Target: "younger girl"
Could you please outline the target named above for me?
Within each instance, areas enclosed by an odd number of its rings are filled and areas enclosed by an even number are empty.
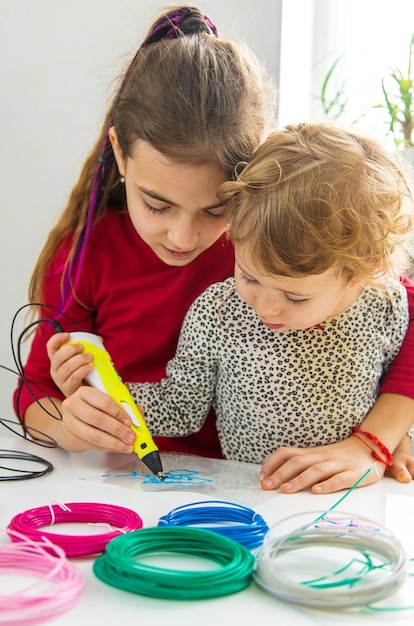
[[[304,124],[273,133],[256,152],[234,182],[224,182],[219,191],[220,200],[226,204],[236,256],[235,277],[211,286],[196,300],[185,319],[176,355],[167,365],[167,376],[159,383],[129,384],[137,403],[145,407],[146,422],[154,434],[182,437],[200,429],[212,405],[216,410],[220,442],[225,458],[242,461],[263,462],[262,487],[296,490],[288,481],[302,459],[301,486],[313,485],[316,493],[349,487],[377,460],[381,474],[392,461],[391,453],[410,428],[413,417],[376,419],[367,415],[376,400],[381,380],[400,349],[408,324],[407,294],[399,279],[402,245],[412,227],[413,196],[403,170],[377,142],[352,130],[347,131],[330,124]],[[81,380],[86,370],[75,359],[64,360],[72,348],[64,346],[52,357],[52,370],[59,385],[67,390],[67,378]],[[97,390],[85,388],[66,401],[72,409],[81,399],[102,410],[113,411],[108,397],[98,401]],[[278,474],[284,445],[308,451],[307,457],[300,454]],[[57,336],[49,344],[50,351],[63,341]],[[379,474],[372,471],[365,482],[375,481]]]

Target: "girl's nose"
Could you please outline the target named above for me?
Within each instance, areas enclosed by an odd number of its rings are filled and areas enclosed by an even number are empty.
[[[259,317],[266,320],[271,321],[275,317],[279,315],[282,309],[281,302],[275,297],[266,296],[262,296],[257,298],[255,304],[255,309]]]
[[[191,250],[196,246],[199,239],[198,231],[194,222],[189,220],[181,220],[174,222],[173,226],[169,228],[168,237],[169,241],[173,244],[175,249],[186,251]]]

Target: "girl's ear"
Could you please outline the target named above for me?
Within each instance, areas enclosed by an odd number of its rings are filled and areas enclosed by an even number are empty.
[[[119,144],[116,132],[115,127],[111,126],[109,130],[108,134],[112,147],[120,175],[124,177],[125,175],[125,160],[123,156],[121,148]]]
[[[361,279],[357,276],[352,276],[349,281],[348,284],[350,287],[353,287],[361,283]]]

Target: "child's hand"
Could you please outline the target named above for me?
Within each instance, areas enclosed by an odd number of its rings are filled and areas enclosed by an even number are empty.
[[[407,435],[399,444],[393,454],[393,463],[386,473],[387,476],[392,477],[399,482],[408,483],[414,478],[414,458],[412,455],[412,443],[410,437]]]
[[[91,449],[111,452],[132,453],[135,435],[130,427],[131,419],[110,396],[101,391],[89,386],[81,386],[75,393],[64,400],[62,404],[62,419],[57,421],[57,426],[59,430],[57,437],[58,442],[61,447],[72,452],[80,452]]]
[[[67,397],[73,394],[82,384],[83,379],[93,368],[93,358],[91,354],[81,352],[83,347],[79,344],[74,344],[62,345],[69,341],[70,337],[69,333],[57,333],[51,336],[47,343],[47,353],[51,362],[50,373],[53,380],[62,393]]]
[[[334,444],[309,448],[299,448],[281,447],[268,457],[263,464],[260,477],[262,488],[267,490],[280,488],[283,493],[294,493],[310,487],[315,494],[330,493],[349,488],[373,465],[374,461],[368,448],[362,444],[353,436],[345,440]],[[384,473],[385,467],[381,463],[377,464],[360,484],[365,485],[377,482]]]

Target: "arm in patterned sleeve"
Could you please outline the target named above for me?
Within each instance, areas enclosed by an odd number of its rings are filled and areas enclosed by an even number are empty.
[[[180,335],[176,355],[167,365],[167,376],[159,383],[127,383],[136,403],[144,407],[147,424],[153,434],[160,436],[185,436],[197,431],[201,428],[214,401],[218,366],[217,354],[220,343],[220,323],[213,291],[210,287],[194,303],[186,315]]]

